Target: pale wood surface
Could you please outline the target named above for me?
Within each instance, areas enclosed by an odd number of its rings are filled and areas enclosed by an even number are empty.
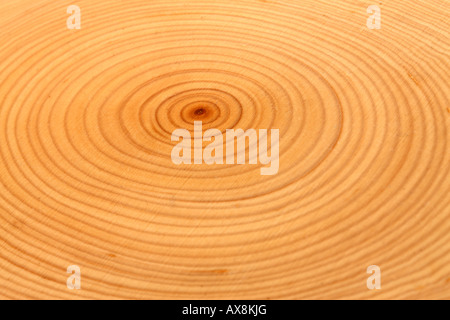
[[[82,298],[226,299],[379,298],[450,298],[450,185],[449,164],[450,123],[449,0],[406,1],[349,1],[145,0],[105,1],[1,0],[0,7],[0,298]],[[260,176],[258,166],[175,166],[171,161],[171,132],[177,128],[192,128],[193,120],[204,120],[206,128],[280,128],[280,173],[275,176]],[[368,30],[366,8],[373,3],[382,6],[382,30]],[[82,30],[68,30],[66,8],[75,3],[82,9]],[[71,265],[81,266],[82,290],[66,289],[66,268]],[[382,290],[368,291],[366,268],[378,264],[382,272]],[[194,113],[200,106],[205,112],[201,115]]]

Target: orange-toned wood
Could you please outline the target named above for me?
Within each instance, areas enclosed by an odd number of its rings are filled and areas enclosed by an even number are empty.
[[[0,297],[4,299],[370,299],[450,299],[450,80],[449,1],[398,1],[252,0],[156,0],[98,1],[1,0],[0,13]],[[192,130],[194,121],[203,121],[203,129],[280,129],[280,168],[277,175],[261,176],[260,165],[173,165],[171,133],[178,128]],[[69,290],[66,285],[68,265],[80,266],[82,290]],[[381,267],[382,290],[367,290],[368,265]],[[381,29],[368,29],[366,7],[375,4],[381,7]],[[69,30],[66,24],[68,5],[81,7],[81,29]]]

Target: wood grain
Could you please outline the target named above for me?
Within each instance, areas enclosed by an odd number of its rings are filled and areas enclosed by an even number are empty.
[[[382,1],[268,0],[203,1],[161,0],[94,1],[2,0],[0,6],[0,298],[9,299],[450,299],[450,174],[449,170],[450,114],[449,0]],[[174,165],[169,157],[174,146],[169,136],[177,127],[191,130],[195,121],[202,120],[205,129],[280,129],[280,172],[274,176],[260,176],[260,165]],[[66,8],[74,3],[82,9],[82,30],[68,30]],[[68,290],[66,268],[72,264],[82,268],[82,290]],[[368,5],[381,5],[382,29],[370,31],[366,25]],[[367,266],[379,265],[382,273],[382,290],[367,290]]]

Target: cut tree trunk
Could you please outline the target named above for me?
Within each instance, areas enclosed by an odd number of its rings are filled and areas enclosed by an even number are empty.
[[[0,299],[450,299],[450,77],[449,2],[440,0],[410,1],[273,0],[150,0],[105,1],[1,0],[0,13]],[[170,154],[178,142],[170,139],[176,128],[193,132],[195,121],[201,121],[203,132],[210,129],[279,130],[279,171],[273,175],[261,175],[262,162],[255,164],[174,164]],[[369,266],[378,266],[381,271],[381,290],[368,290]],[[81,290],[68,290],[69,266],[80,267]],[[379,5],[381,29],[370,28],[370,5]],[[80,29],[74,28],[78,13],[66,9],[75,3],[80,9]]]

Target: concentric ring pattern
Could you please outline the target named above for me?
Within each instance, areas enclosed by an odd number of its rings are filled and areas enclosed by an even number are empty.
[[[174,0],[83,1],[10,0],[0,3],[0,298],[167,299],[450,298],[450,58],[449,23],[450,7],[449,1],[382,1],[382,29],[370,31],[366,25],[368,1]],[[261,165],[173,165],[171,133],[180,127],[193,132],[194,121],[203,121],[203,129],[280,129],[280,167],[278,175],[260,176]],[[378,265],[382,271],[382,290],[371,291],[366,288],[367,266]],[[82,29],[68,31],[66,8],[74,3],[81,8]],[[66,268],[72,264],[81,267],[82,290],[68,290]]]

